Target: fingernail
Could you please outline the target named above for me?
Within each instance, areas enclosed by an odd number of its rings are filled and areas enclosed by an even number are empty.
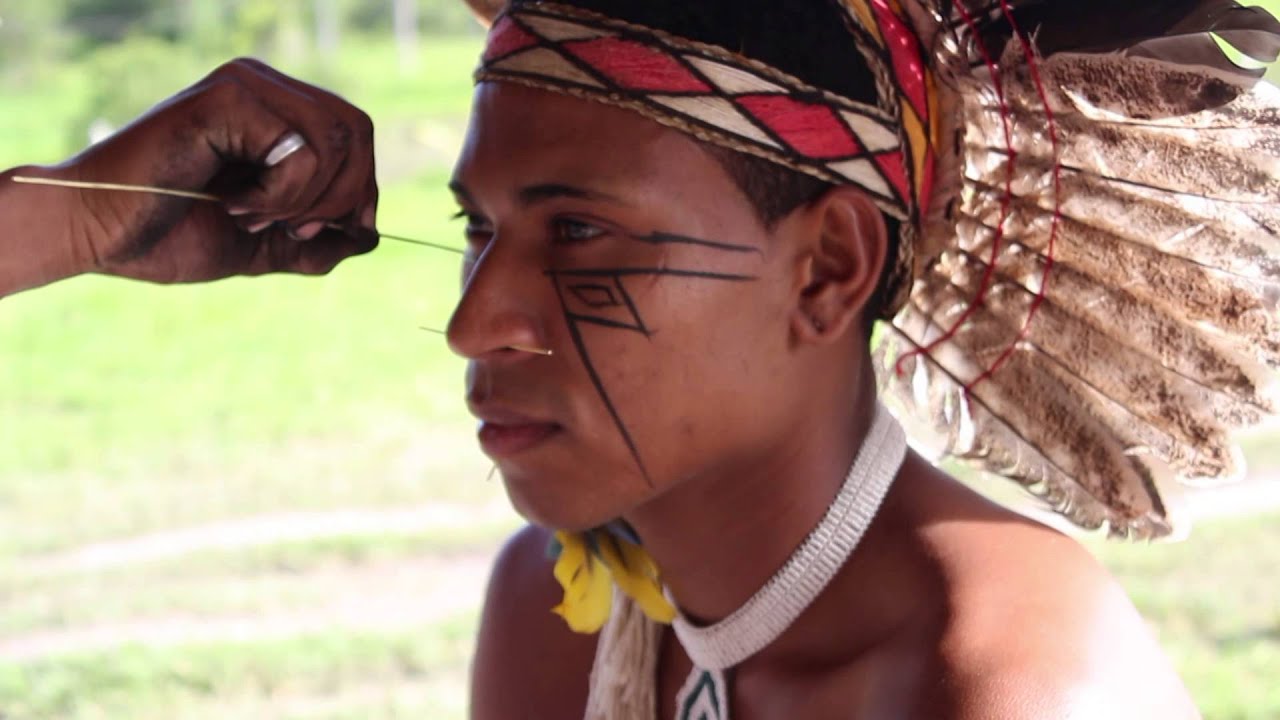
[[[249,226],[246,229],[249,234],[256,234],[273,225],[273,221],[268,220],[266,221],[262,221]]]
[[[376,229],[376,207],[372,206],[368,206],[362,213],[360,219],[361,225],[371,230]]]
[[[235,216],[242,216],[248,214],[253,211],[250,208],[237,206],[228,206],[224,208],[228,215]]]
[[[311,221],[300,226],[292,233],[297,239],[306,241],[314,238],[326,227],[327,223],[323,221]]]

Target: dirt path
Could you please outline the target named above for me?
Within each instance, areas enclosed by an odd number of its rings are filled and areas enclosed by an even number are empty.
[[[100,651],[127,644],[162,646],[200,642],[259,641],[342,629],[373,632],[422,627],[479,608],[491,557],[488,551],[440,558],[404,559],[362,565],[331,568],[285,578],[291,593],[324,600],[304,607],[277,607],[264,612],[215,616],[173,614],[141,617],[124,621],[60,629],[37,630],[0,639],[0,661],[27,662],[56,655]],[[271,589],[246,583],[246,591],[269,593]]]
[[[204,591],[240,598],[226,614],[188,609],[156,615],[142,613],[106,622],[70,622],[64,627],[38,627],[0,637],[0,661],[25,662],[57,655],[105,650],[127,644],[161,646],[196,642],[281,638],[331,630],[384,631],[421,627],[479,608],[495,545],[423,556],[380,559],[361,564],[331,563],[303,571],[228,578],[211,570],[210,577],[192,576],[136,588],[130,586],[130,571],[151,562],[180,559],[194,553],[213,550],[237,551],[276,544],[345,536],[408,535],[482,527],[516,526],[517,520],[505,503],[480,506],[434,504],[417,508],[271,514],[99,543],[28,561],[17,569],[18,589],[23,577],[51,579],[53,596],[36,600],[68,603],[84,594],[73,582],[86,577],[107,578],[102,593],[124,596],[134,592],[172,592],[177,585],[185,585],[187,595]],[[16,590],[15,602],[31,603]],[[6,610],[0,595],[0,614]]]
[[[433,503],[406,509],[360,509],[279,513],[254,516],[186,528],[158,532],[112,541],[94,543],[71,550],[32,559],[22,569],[24,573],[36,576],[74,572],[104,571],[138,564],[182,557],[197,552],[215,550],[241,550],[281,543],[360,535],[405,535],[462,530],[477,526],[516,525],[519,521],[505,501],[480,506],[443,503]]]

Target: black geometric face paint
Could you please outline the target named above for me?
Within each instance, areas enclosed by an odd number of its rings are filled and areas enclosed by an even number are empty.
[[[649,338],[652,332],[627,289],[629,278],[666,276],[730,282],[744,282],[756,280],[755,276],[714,272],[705,270],[662,267],[594,267],[545,271],[556,291],[574,346],[599,396],[646,482],[652,483],[641,454],[631,433],[616,408],[594,365],[580,328],[583,323],[637,333]],[[645,236],[625,236],[630,240],[653,245],[676,244],[705,247],[729,253],[760,253],[759,249],[749,246],[718,242],[672,234],[656,232]]]

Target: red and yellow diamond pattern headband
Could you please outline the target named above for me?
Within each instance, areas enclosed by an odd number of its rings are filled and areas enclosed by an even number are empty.
[[[524,6],[504,14],[493,24],[476,81],[499,80],[549,89],[630,109],[714,144],[760,156],[836,184],[853,184],[868,193],[884,212],[900,219],[915,218],[932,182],[933,141],[928,131],[936,104],[918,43],[903,21],[880,0],[872,0],[866,11],[884,20],[886,26],[865,32],[892,59],[895,83],[904,89],[901,107],[877,108],[816,88],[774,68],[724,50],[571,7],[549,3]]]
[[[899,0],[846,0],[845,4],[851,10],[861,27],[855,29],[864,46],[870,44],[879,55],[879,64],[887,71],[896,90],[899,116],[898,121],[903,132],[916,205],[926,210],[933,188],[939,131],[939,106],[935,75],[925,60],[927,51],[908,22]]]

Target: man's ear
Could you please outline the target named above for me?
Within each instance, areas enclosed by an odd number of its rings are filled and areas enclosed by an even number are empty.
[[[838,187],[830,190],[801,211],[805,216],[800,226],[806,235],[797,267],[798,298],[792,324],[797,340],[813,342],[828,342],[842,337],[852,324],[861,327],[862,311],[878,286],[886,259],[888,243],[886,226],[881,212],[864,193],[851,187]]]

